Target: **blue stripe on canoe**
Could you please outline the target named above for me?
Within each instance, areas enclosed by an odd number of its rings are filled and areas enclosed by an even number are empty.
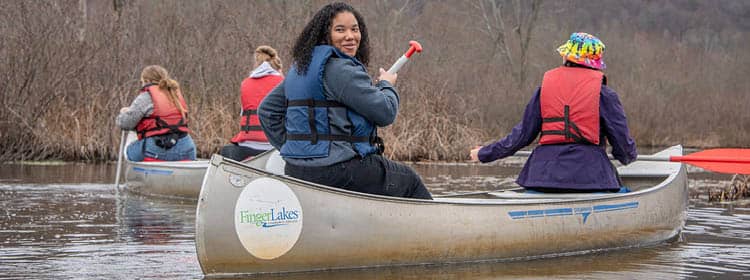
[[[609,205],[598,205],[593,207],[594,212],[599,212],[614,211],[633,208],[637,208],[638,206],[638,202],[630,202],[626,203]]]
[[[512,211],[508,212],[512,219],[529,218],[550,216],[554,216],[573,215],[573,208],[558,208],[556,209],[535,210],[523,211]]]
[[[542,210],[530,210],[527,212],[527,216],[532,217],[540,217],[544,216],[544,211]]]
[[[537,210],[509,211],[508,214],[512,219],[517,219],[534,218],[556,216],[565,216],[569,215],[580,214],[586,218],[589,214],[599,212],[616,211],[635,208],[638,208],[640,202],[626,202],[628,203],[596,205],[591,207],[561,208]]]
[[[508,213],[512,219],[520,219],[525,217],[527,213],[527,211],[510,211]]]
[[[557,216],[568,215],[572,215],[573,211],[573,209],[571,208],[560,208],[558,209],[550,209],[544,210],[545,214],[545,216]]]
[[[166,175],[170,175],[174,172],[171,170],[149,169],[140,167],[139,167],[133,167],[133,171],[142,173],[147,174],[155,174]]]

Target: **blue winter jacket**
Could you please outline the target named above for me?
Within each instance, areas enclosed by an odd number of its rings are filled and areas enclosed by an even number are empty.
[[[334,101],[345,105],[347,110],[354,111],[376,127],[384,127],[394,122],[399,108],[399,100],[396,90],[388,81],[380,81],[373,85],[372,79],[361,65],[349,58],[332,56],[326,61],[322,77],[323,95],[326,100]],[[288,139],[285,121],[287,114],[286,106],[289,76],[284,81],[265,97],[259,107],[258,115],[263,129],[270,143],[277,149],[281,149]],[[351,142],[341,141],[331,141],[327,157],[283,157],[288,163],[299,166],[327,166],[349,160],[360,155]],[[331,118],[340,118],[344,119],[350,116],[345,110],[333,110],[327,115]],[[343,120],[328,120],[335,123],[343,123]]]

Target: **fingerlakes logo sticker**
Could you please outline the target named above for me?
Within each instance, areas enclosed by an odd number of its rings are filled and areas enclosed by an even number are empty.
[[[238,238],[247,252],[258,258],[267,260],[277,258],[285,254],[293,248],[300,236],[303,224],[303,212],[298,199],[289,186],[280,180],[269,178],[258,178],[245,185],[240,194],[235,205],[234,218],[234,226]]]
[[[258,227],[264,227],[264,228],[288,225],[292,223],[298,223],[300,215],[300,210],[292,210],[282,206],[281,210],[272,208],[267,212],[256,213],[242,209],[239,213],[240,223],[248,223],[253,224]]]

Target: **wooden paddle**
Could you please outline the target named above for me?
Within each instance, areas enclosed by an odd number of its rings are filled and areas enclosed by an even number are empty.
[[[636,160],[645,161],[660,161],[679,162],[699,167],[703,169],[715,172],[731,174],[750,174],[750,149],[736,148],[720,148],[705,150],[687,155],[679,156],[663,156],[639,155]],[[532,152],[524,151],[520,151],[515,154],[517,156],[529,156]]]

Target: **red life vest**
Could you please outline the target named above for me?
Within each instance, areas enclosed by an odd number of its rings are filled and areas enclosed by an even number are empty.
[[[579,143],[599,144],[600,140],[599,104],[601,87],[604,77],[602,72],[580,67],[558,67],[545,73],[542,83],[540,98],[542,121],[540,144]]]
[[[257,113],[258,106],[268,93],[272,90],[283,80],[283,76],[277,75],[268,75],[258,78],[253,78],[249,77],[244,80],[241,85],[241,94],[242,114],[240,120],[240,132],[231,139],[231,143],[239,143],[245,141],[268,142],[267,138],[262,130]]]
[[[153,136],[166,134],[171,132],[178,133],[189,133],[187,117],[183,119],[178,108],[169,100],[168,93],[161,89],[157,85],[151,84],[143,87],[140,93],[147,92],[150,94],[154,108],[152,114],[141,119],[135,128],[139,139]],[[186,110],[188,108],[180,91],[177,91],[178,100]]]

